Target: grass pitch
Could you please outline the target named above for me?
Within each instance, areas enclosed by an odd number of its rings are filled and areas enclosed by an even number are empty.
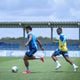
[[[55,62],[53,62],[51,58],[45,58],[45,62],[43,64],[40,60],[30,61],[30,68],[32,72],[31,74],[25,74],[21,73],[25,70],[25,66],[24,66],[22,58],[5,57],[0,57],[0,80],[80,80],[80,66],[77,72],[74,72],[72,66],[70,65],[62,58],[59,59],[61,64],[62,64],[62,66],[59,70],[55,70]],[[12,73],[11,71],[11,67],[13,66],[16,65],[19,69],[18,73]],[[75,62],[79,67],[80,65],[80,58],[71,58],[71,60]]]

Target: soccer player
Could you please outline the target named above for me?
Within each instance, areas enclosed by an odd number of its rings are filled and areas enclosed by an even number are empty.
[[[62,66],[61,65],[59,62],[57,57],[55,56],[62,55],[67,62],[73,66],[74,71],[76,71],[78,68],[78,66],[73,63],[69,58],[67,45],[66,38],[64,35],[63,33],[62,35],[62,28],[60,27],[58,28],[57,29],[57,33],[59,36],[59,48],[53,53],[51,57],[52,57],[52,58],[56,63],[57,64],[56,69],[58,69]]]
[[[28,39],[25,45],[25,46],[29,46],[29,51],[26,52],[24,58],[23,57],[24,63],[25,65],[27,70],[22,73],[28,74],[26,73],[31,73],[31,71],[29,69],[29,64],[28,60],[30,60],[39,59],[34,56],[34,55],[37,51],[38,50],[38,46],[37,43],[38,43],[42,51],[43,50],[44,50],[40,41],[40,40],[35,37],[32,33],[32,27],[31,26],[27,26],[26,28],[26,32],[28,35],[27,34],[27,39]],[[42,57],[38,58],[43,62],[44,62],[44,58]]]

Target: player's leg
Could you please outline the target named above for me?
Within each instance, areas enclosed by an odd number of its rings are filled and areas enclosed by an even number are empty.
[[[68,55],[67,52],[62,54],[64,58],[68,63],[72,65],[73,64]]]
[[[23,59],[24,61],[25,66],[27,69],[28,70],[29,70],[29,66],[28,57],[26,54]]]
[[[36,59],[40,59],[42,63],[43,61],[44,63],[44,56],[45,52],[43,50],[42,52],[34,55],[36,58]]]
[[[26,69],[28,69],[23,73],[29,73],[30,72],[29,69],[29,61],[27,60],[32,60],[36,59],[35,56],[32,55],[38,50],[34,49],[29,52],[26,52],[24,58],[23,58]]]
[[[24,60],[24,64],[25,64],[27,70],[22,73],[31,73],[31,71],[29,69],[29,60],[33,60],[36,59],[34,56],[28,57],[26,54],[23,59]]]
[[[61,65],[59,62],[57,57],[55,56],[60,55],[60,51],[58,49],[52,54],[51,58],[52,56],[52,58],[56,63],[57,64],[56,69],[58,69],[62,66]]]
[[[36,58],[34,56],[30,57],[26,55],[25,55],[23,59],[24,61],[24,63],[27,68],[28,71],[28,68],[29,64],[28,60],[32,60]]]
[[[26,52],[26,53],[23,59],[24,60],[24,64],[25,64],[27,70],[23,72],[26,73],[31,73],[31,71],[29,69],[29,60],[31,60],[40,59],[43,63],[44,59],[42,57],[38,58],[37,58],[34,56],[33,55],[37,50],[36,49],[32,49],[30,52]]]
[[[64,58],[69,64],[73,66],[74,70],[75,72],[78,67],[78,66],[73,63],[70,59],[68,53],[64,53],[62,54]]]

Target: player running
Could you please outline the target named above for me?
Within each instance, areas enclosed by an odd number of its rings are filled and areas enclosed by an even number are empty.
[[[76,71],[78,68],[78,66],[73,63],[69,58],[67,45],[65,36],[62,34],[62,28],[60,27],[58,28],[57,29],[57,33],[59,36],[59,48],[52,54],[52,58],[56,63],[57,64],[56,69],[58,69],[62,66],[61,65],[58,60],[56,56],[60,55],[61,54],[67,62],[73,66],[74,71]]]
[[[30,60],[39,59],[35,57],[34,55],[37,51],[38,50],[38,46],[37,43],[38,43],[42,51],[43,50],[44,50],[40,41],[33,35],[31,31],[32,31],[32,27],[31,26],[27,26],[26,28],[26,32],[28,35],[27,36],[28,40],[25,45],[25,46],[29,46],[29,53],[28,50],[25,54],[24,59],[23,57],[24,63],[25,65],[27,70],[22,73],[28,74],[26,73],[31,73],[31,71],[29,69],[29,64],[28,60]],[[38,58],[43,62],[44,62],[44,58],[42,57],[40,58]]]

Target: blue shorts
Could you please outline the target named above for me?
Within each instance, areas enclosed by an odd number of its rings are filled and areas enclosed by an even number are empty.
[[[68,53],[66,52],[68,51],[62,51],[58,49],[53,53],[52,57],[53,56],[56,56],[61,55],[65,57],[69,57]]]
[[[37,49],[34,49],[30,50],[30,51],[25,53],[25,55],[29,56],[27,57],[32,57],[35,52],[37,52]]]

